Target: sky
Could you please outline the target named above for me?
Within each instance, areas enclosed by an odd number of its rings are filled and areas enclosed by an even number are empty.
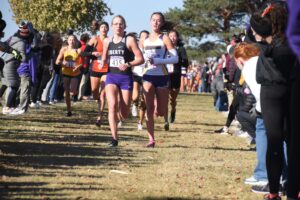
[[[142,30],[150,30],[150,17],[153,12],[167,12],[171,8],[176,8],[174,7],[182,8],[183,4],[183,0],[104,0],[105,3],[110,7],[113,14],[112,16],[108,16],[103,19],[111,25],[111,21],[114,15],[120,14],[125,18],[127,25],[126,32],[139,32]],[[2,13],[3,17],[7,24],[5,31],[4,29],[5,35],[4,40],[10,37],[16,31],[18,27],[13,19],[13,14],[11,10],[9,5],[8,0],[1,0],[1,5],[0,9]]]

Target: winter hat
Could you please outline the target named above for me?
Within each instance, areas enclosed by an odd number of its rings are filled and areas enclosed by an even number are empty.
[[[272,26],[271,21],[266,18],[262,17],[259,15],[253,14],[250,20],[250,22],[251,28],[259,35],[263,37],[271,36],[272,34]]]
[[[26,37],[30,35],[29,24],[29,22],[25,20],[22,20],[19,25],[19,29],[18,29],[21,36],[22,36]]]

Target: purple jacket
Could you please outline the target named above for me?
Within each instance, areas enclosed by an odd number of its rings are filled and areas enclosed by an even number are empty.
[[[289,0],[287,1],[289,10],[289,15],[287,31],[287,37],[289,44],[293,51],[296,55],[299,61],[300,61],[300,4],[299,0]]]
[[[30,45],[27,45],[26,48],[26,55],[29,55],[29,59],[20,63],[20,65],[17,70],[18,73],[20,77],[23,76],[30,76],[31,78],[32,83],[35,84],[36,80],[36,70],[37,66],[36,66],[38,61],[38,57],[33,53],[31,53],[31,49]]]

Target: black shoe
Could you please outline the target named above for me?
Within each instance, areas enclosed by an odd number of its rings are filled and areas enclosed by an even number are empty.
[[[101,127],[102,123],[102,120],[101,119],[97,119],[95,125],[99,127]]]
[[[164,127],[165,131],[169,131],[169,123],[167,122],[165,122]]]
[[[176,110],[173,112],[171,112],[170,121],[170,123],[174,123],[176,114]]]
[[[251,192],[262,194],[269,194],[269,184],[265,184],[267,185],[256,185],[252,186],[251,190],[253,191]]]
[[[70,111],[68,111],[66,115],[67,117],[71,117],[72,116],[72,112]]]
[[[214,133],[219,133],[223,132],[223,128],[217,130],[215,130]]]
[[[108,144],[109,147],[114,147],[118,146],[118,140],[116,140],[112,139],[111,143]]]
[[[76,102],[78,101],[78,96],[76,95],[71,97],[71,101]]]
[[[216,130],[213,132],[216,133],[226,135],[227,135],[229,130],[228,129],[225,125],[223,128]]]

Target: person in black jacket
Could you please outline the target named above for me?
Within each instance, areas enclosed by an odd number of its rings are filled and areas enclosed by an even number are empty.
[[[256,124],[256,117],[251,114],[251,110],[254,106],[256,102],[255,98],[251,91],[249,87],[246,83],[242,77],[240,80],[240,84],[241,86],[236,88],[236,93],[239,97],[239,107],[236,116],[237,119],[241,125],[242,132],[243,131],[248,133],[250,137],[249,144],[251,144],[254,140],[255,136]]]
[[[264,199],[279,199],[280,178],[282,174],[285,161],[284,158],[284,150],[283,143],[286,138],[286,126],[288,110],[288,80],[290,75],[291,69],[296,62],[296,58],[288,45],[285,35],[285,31],[287,19],[287,12],[285,8],[279,5],[270,5],[260,16],[262,17],[252,17],[251,22],[253,29],[253,34],[256,35],[259,30],[257,28],[255,24],[262,20],[270,21],[269,22],[272,26],[272,35],[261,39],[264,40],[269,44],[266,50],[259,57],[256,76],[257,82],[261,84],[261,101],[262,115],[267,133],[267,139],[268,143],[266,161],[269,185],[269,193]],[[268,60],[268,63],[261,64],[263,60]]]

